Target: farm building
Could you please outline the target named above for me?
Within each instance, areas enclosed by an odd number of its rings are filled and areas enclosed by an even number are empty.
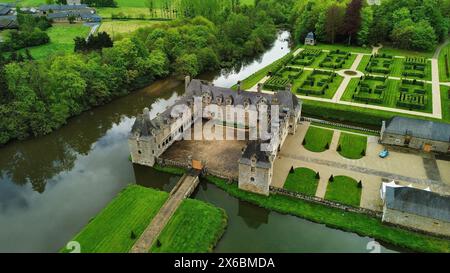
[[[6,16],[0,16],[0,30],[5,29],[17,29],[18,27],[17,15],[8,15]]]
[[[390,183],[383,183],[383,193],[382,197],[384,202],[383,215],[383,222],[421,230],[431,233],[447,236],[450,236],[450,196],[441,195],[431,191],[429,189],[423,190],[411,187],[404,187]]]
[[[428,152],[450,153],[450,124],[402,117],[395,117],[387,122],[383,121],[381,132],[381,143],[383,144],[407,147]]]
[[[305,39],[305,43],[303,44],[308,45],[316,45],[316,43],[315,34],[313,32],[309,32],[306,37]]]

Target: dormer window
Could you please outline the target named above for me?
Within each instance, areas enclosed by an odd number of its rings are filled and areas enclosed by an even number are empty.
[[[232,105],[233,103],[233,97],[232,96],[228,96],[226,100],[226,105]]]
[[[222,97],[223,96],[218,96],[216,99],[216,103],[219,105],[221,105],[223,100]]]
[[[210,94],[208,92],[204,92],[202,95],[202,102],[206,104],[210,104],[211,103],[211,99],[212,99]]]

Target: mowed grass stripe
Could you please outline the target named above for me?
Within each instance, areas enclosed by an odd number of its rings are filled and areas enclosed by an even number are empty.
[[[310,126],[306,134],[303,142],[306,149],[313,152],[322,152],[326,150],[326,146],[331,144],[332,139],[334,132],[335,131],[331,130],[320,128]]]
[[[356,207],[359,207],[360,203],[361,195],[361,188],[358,187],[358,182],[352,178],[345,176],[336,176],[333,180],[328,182],[327,188],[325,196],[325,199]]]
[[[339,154],[340,154],[344,157],[350,159],[359,159],[363,157],[366,151],[367,145],[367,138],[368,137],[359,135],[346,133],[341,133],[339,141],[338,148],[340,145],[340,149]]]
[[[72,241],[76,241],[80,243],[82,253],[124,253],[128,252],[160,209],[168,197],[168,193],[135,185],[130,185],[118,194],[109,205],[92,220],[89,223]],[[131,239],[131,231],[135,234],[137,238]],[[68,252],[64,248],[61,252]]]
[[[227,217],[224,210],[197,200],[187,199],[184,200],[158,238],[159,242],[155,242],[151,249],[151,252],[158,253],[201,253],[212,252],[215,245],[221,237],[227,225]]]

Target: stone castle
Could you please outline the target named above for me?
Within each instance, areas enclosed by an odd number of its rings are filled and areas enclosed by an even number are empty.
[[[199,80],[191,80],[189,76],[185,78],[185,94],[171,107],[151,119],[148,108],[144,109],[143,113],[137,117],[129,138],[129,146],[133,163],[148,166],[153,166],[157,163],[158,159],[174,142],[183,140],[186,134],[190,134],[192,128],[206,120],[213,120],[215,124],[237,130],[238,127],[246,132],[246,138],[249,132],[256,127],[260,127],[262,123],[266,123],[268,137],[263,138],[259,135],[254,139],[247,141],[247,146],[243,149],[238,168],[238,176],[239,188],[261,194],[268,195],[272,178],[274,162],[288,134],[295,134],[301,116],[302,104],[294,94],[290,91],[290,87],[272,94],[263,93],[259,85],[257,92],[242,91],[238,83],[237,91],[227,88],[217,87],[210,83]],[[245,116],[239,124],[234,113],[237,108],[244,110]],[[212,106],[220,108],[219,114],[212,113],[208,109]],[[270,110],[276,104],[279,110],[275,117]],[[251,122],[251,116],[258,118],[256,124]],[[280,125],[275,128],[271,125],[274,120]],[[196,101],[201,102],[201,107],[195,107]],[[190,111],[176,111],[184,107]]]

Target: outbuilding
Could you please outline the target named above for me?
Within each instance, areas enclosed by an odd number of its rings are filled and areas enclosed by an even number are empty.
[[[309,32],[306,37],[305,39],[305,43],[303,44],[308,45],[314,45],[312,46],[316,45],[316,41],[315,34],[313,32]]]
[[[380,140],[382,144],[401,146],[429,152],[450,153],[450,124],[439,122],[402,117],[395,117],[390,120],[382,123],[381,136]]]

